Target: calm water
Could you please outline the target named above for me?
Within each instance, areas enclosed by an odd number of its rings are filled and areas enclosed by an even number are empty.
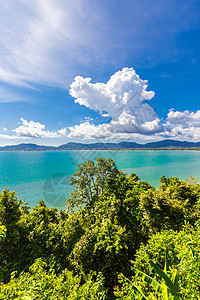
[[[147,181],[156,187],[159,183],[159,177],[165,174],[166,177],[175,176],[185,180],[191,176],[194,177],[200,181],[200,152],[194,151],[64,151],[58,152],[0,152],[0,190],[7,186],[11,190],[15,190],[24,201],[28,202],[31,207],[35,206],[39,200],[44,199],[48,206],[55,206],[59,209],[65,208],[66,204],[66,200],[72,189],[70,185],[70,178],[77,168],[79,163],[83,163],[88,159],[94,159],[99,156],[106,158],[111,158],[117,162],[117,166],[125,172],[129,174],[133,172],[137,174],[142,180]]]

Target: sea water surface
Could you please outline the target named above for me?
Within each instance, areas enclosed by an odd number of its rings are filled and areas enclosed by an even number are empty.
[[[79,164],[91,159],[96,159],[97,157],[110,158],[116,161],[118,168],[128,174],[135,173],[139,176],[141,180],[148,182],[156,187],[159,183],[159,179],[163,174],[167,177],[175,176],[181,179],[186,180],[191,176],[200,181],[200,152],[196,151],[111,151],[107,150],[101,151],[83,151],[74,151],[20,152],[0,152],[0,189],[7,187],[11,190],[15,190],[24,202],[28,202],[30,207],[34,207],[38,201],[43,199],[48,207],[55,206],[59,209],[66,209],[66,201],[73,188],[70,184],[70,179],[77,169]]]

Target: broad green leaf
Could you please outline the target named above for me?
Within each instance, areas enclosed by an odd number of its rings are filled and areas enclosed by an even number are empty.
[[[121,277],[130,284],[134,291],[135,291],[141,295],[142,296],[141,300],[148,300],[148,299],[138,287],[127,278],[122,274],[121,273]]]
[[[163,289],[160,283],[159,283],[153,278],[143,272],[133,268],[133,269],[135,272],[139,277],[141,279],[153,287],[155,291],[161,293],[162,295]]]
[[[154,263],[150,259],[150,263],[154,270],[165,282],[165,283],[170,290],[170,291],[174,296],[178,296],[178,292],[177,288],[173,283],[169,277]]]

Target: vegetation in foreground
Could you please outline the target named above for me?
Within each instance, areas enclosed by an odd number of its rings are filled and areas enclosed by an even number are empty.
[[[55,208],[47,208],[44,201],[40,201],[36,207],[31,209],[17,197],[15,193],[5,189],[0,195],[0,299],[165,299],[200,299],[200,185],[193,179],[186,182],[174,177],[168,178],[160,177],[160,186],[156,189],[146,182],[140,181],[136,174],[127,175],[118,170],[114,162],[110,159],[97,158],[96,162],[89,160],[81,165],[70,181],[75,187],[68,201],[69,205],[67,210],[59,211]]]

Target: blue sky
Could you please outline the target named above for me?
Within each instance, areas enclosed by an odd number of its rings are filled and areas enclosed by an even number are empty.
[[[200,23],[200,1],[153,0],[140,1],[128,0],[124,1],[104,0],[75,0],[71,1],[59,0],[7,0],[0,3],[0,110],[0,145],[26,143],[57,145],[70,141],[85,142],[130,140],[143,143],[167,138],[181,140],[200,141],[199,79],[200,71]]]

